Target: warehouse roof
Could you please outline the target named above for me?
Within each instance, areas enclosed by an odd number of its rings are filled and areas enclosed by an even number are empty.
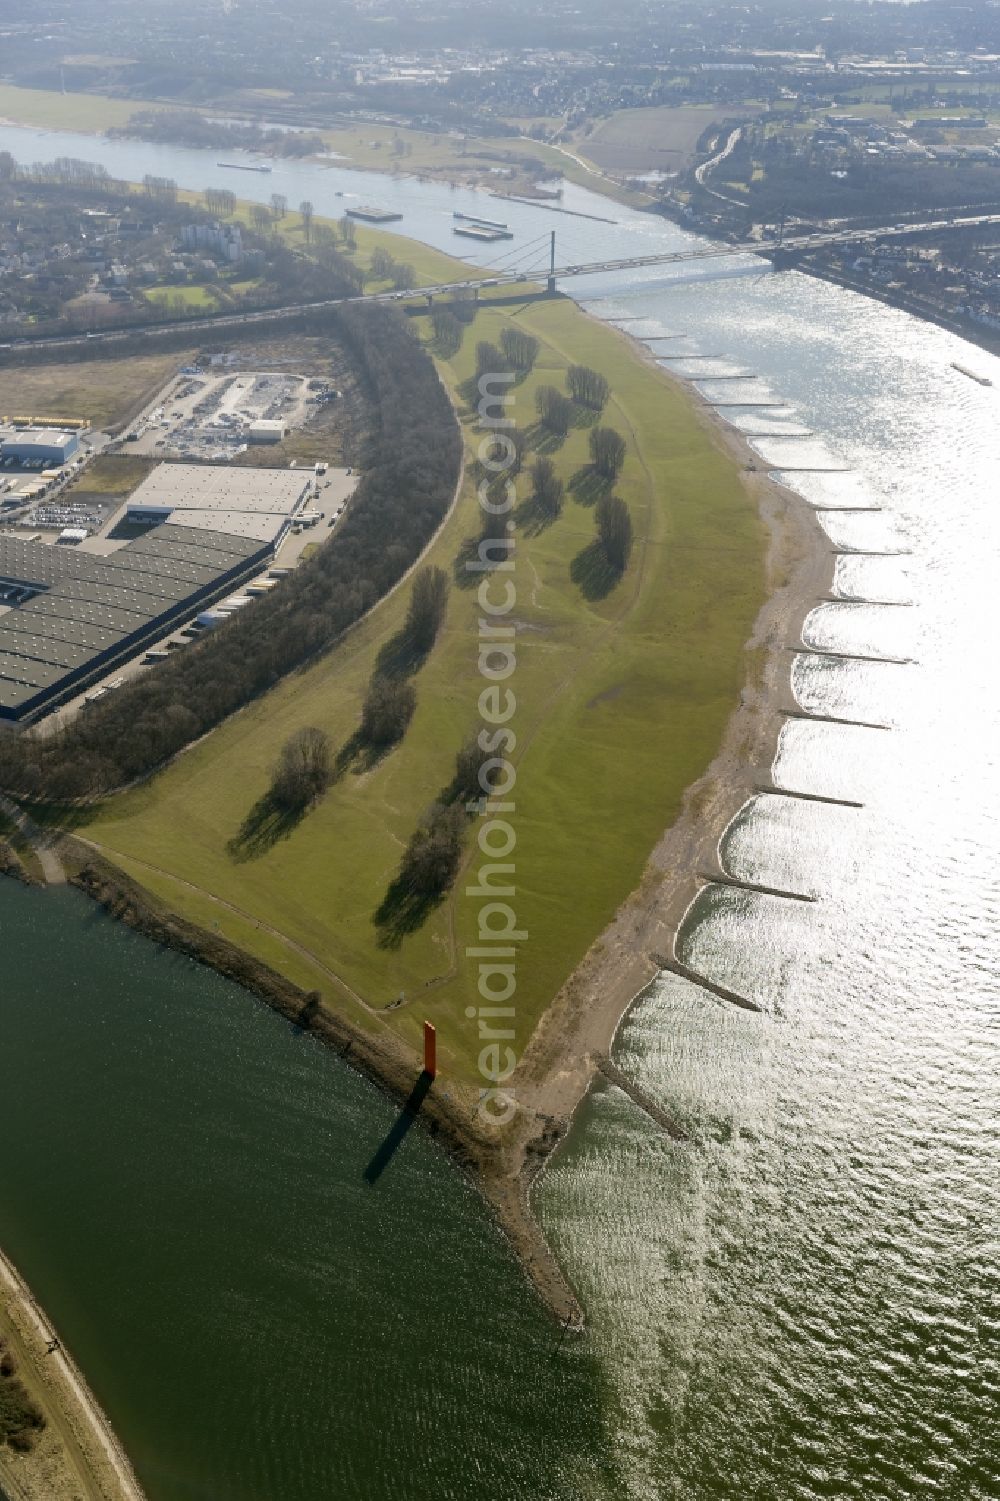
[[[290,516],[309,487],[313,475],[306,470],[241,468],[228,465],[200,465],[165,463],[159,465],[138,487],[128,500],[130,508],[170,505],[175,511],[264,512],[282,516]]]
[[[37,591],[21,605],[0,615],[0,712],[16,717],[60,690],[62,682],[91,675],[102,659],[156,632],[159,626],[221,589],[265,553],[269,538],[241,537],[218,530],[164,524],[106,557],[0,535],[0,579]]]
[[[19,428],[3,440],[5,444],[31,443],[36,444],[61,445],[72,439],[76,438],[77,434],[60,429],[36,427]]]

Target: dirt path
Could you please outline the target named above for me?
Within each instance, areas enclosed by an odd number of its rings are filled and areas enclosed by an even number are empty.
[[[49,1422],[30,1454],[22,1457],[0,1449],[0,1491],[6,1491],[13,1501],[119,1501],[145,1501],[144,1494],[126,1456],[107,1419],[67,1351],[62,1346],[26,1283],[6,1256],[0,1250],[0,1316],[29,1385],[39,1390]]]
[[[23,836],[31,846],[39,862],[46,885],[60,885],[66,883],[66,875],[62,863],[54,849],[52,836],[40,829],[17,804],[0,793],[0,810],[15,823]]]

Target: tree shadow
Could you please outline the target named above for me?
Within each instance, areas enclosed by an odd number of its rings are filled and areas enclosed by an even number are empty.
[[[340,749],[334,761],[331,774],[331,783],[338,783],[350,772],[358,776],[371,772],[395,747],[403,737],[388,743],[376,743],[367,739],[359,727]]]
[[[380,949],[398,949],[408,935],[418,930],[444,899],[445,891],[417,891],[399,875],[390,884],[372,920],[378,932],[377,944]]]
[[[377,657],[373,676],[394,677],[408,677],[417,673],[426,660],[431,648],[421,648],[414,643],[405,626],[386,642],[380,650]]]
[[[477,589],[482,579],[500,566],[505,561],[513,558],[513,549],[502,547],[502,542],[497,542],[486,550],[483,557],[480,556],[480,546],[485,540],[482,534],[466,536],[453,561],[452,568],[453,579],[457,587],[466,590]]]
[[[546,455],[557,451],[565,441],[565,436],[553,432],[541,422],[536,422],[525,430],[525,443],[527,448],[538,454]]]
[[[436,358],[447,361],[451,359],[460,352],[462,341],[461,336],[457,339],[435,335],[427,343],[426,347]]]
[[[623,572],[611,565],[599,540],[595,539],[572,560],[570,572],[572,580],[580,589],[586,599],[596,601],[606,598],[619,582]]]
[[[478,385],[478,377],[474,375],[457,384],[456,389],[460,399],[466,408],[472,411],[476,410],[480,397]]]
[[[573,411],[572,426],[577,429],[589,429],[596,425],[601,418],[602,412],[579,402],[573,402]]]
[[[542,505],[535,496],[531,496],[515,510],[515,518],[518,529],[527,537],[537,536],[557,520],[559,512],[552,512]]]
[[[242,863],[262,857],[280,840],[288,837],[303,819],[307,810],[305,806],[291,809],[278,804],[269,790],[253,806],[243,821],[237,834],[228,842],[227,849],[234,860]]]
[[[418,1078],[397,1119],[364,1170],[363,1178],[370,1186],[374,1186],[396,1153],[418,1117],[422,1105],[433,1083],[433,1076],[424,1069]]]
[[[594,506],[602,497],[610,492],[613,482],[598,471],[594,465],[588,464],[575,471],[569,482],[568,488],[577,502],[588,507]]]

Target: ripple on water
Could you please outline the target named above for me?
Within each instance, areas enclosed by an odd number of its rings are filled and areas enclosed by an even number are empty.
[[[835,590],[862,600],[916,600],[915,611],[824,605],[808,621],[809,640],[828,648],[918,657],[913,668],[790,656],[795,695],[807,711],[898,726],[889,732],[794,720],[782,732],[774,774],[781,785],[863,803],[853,809],[765,794],[752,800],[728,829],[722,850],[729,869],[745,881],[819,894],[812,905],[721,887],[708,888],[689,915],[680,949],[694,969],[760,1002],[761,1014],[739,1012],[673,975],[663,976],[620,1032],[617,1062],[688,1126],[693,1145],[666,1149],[637,1122],[638,1142],[587,1105],[541,1196],[547,1219],[573,1273],[587,1266],[595,1348],[604,1353],[618,1402],[612,1441],[638,1461],[630,1494],[679,1501],[913,1500],[989,1501],[1000,1492],[993,1422],[1000,1378],[1000,1265],[994,1248],[1000,1189],[995,1169],[1000,951],[1000,714],[995,671],[998,429],[975,418],[947,371],[963,344],[933,328],[792,274],[775,289],[714,284],[711,297],[673,288],[670,317],[681,327],[686,308],[703,347],[760,372],[760,381],[697,383],[707,399],[752,401],[761,389],[794,398],[796,415],[851,474],[779,474],[815,506],[885,506],[882,514],[823,514],[821,523],[837,548],[912,551],[912,557],[840,556]],[[757,440],[769,460],[805,441]],[[628,1291],[621,1272],[634,1242],[642,1247]],[[600,1272],[606,1262],[619,1268],[613,1300]]]

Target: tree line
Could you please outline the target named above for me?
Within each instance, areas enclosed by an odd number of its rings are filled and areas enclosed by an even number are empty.
[[[343,307],[330,317],[364,374],[379,420],[367,446],[357,492],[334,536],[275,590],[196,643],[121,688],[51,736],[0,736],[0,786],[14,794],[58,801],[106,793],[149,772],[316,653],[326,648],[396,583],[430,539],[448,508],[460,470],[461,438],[453,409],[428,355],[413,338],[406,320],[395,308],[373,305]]]
[[[236,150],[257,150],[280,156],[299,157],[324,153],[325,145],[322,136],[315,132],[262,127],[254,124],[213,120],[194,111],[179,110],[163,111],[146,111],[134,112],[124,126],[110,127],[107,133],[111,136],[137,138],[151,142],[167,142],[195,148],[215,147]]]

